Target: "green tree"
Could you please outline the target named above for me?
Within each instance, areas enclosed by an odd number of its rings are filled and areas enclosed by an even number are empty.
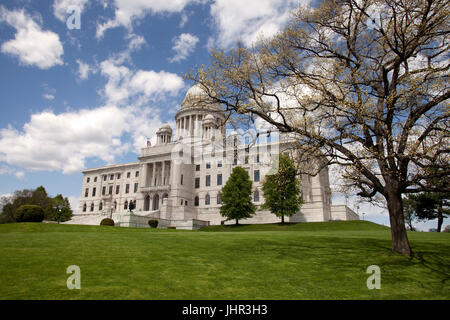
[[[283,224],[285,216],[289,217],[298,212],[303,201],[301,196],[300,183],[296,176],[296,169],[291,159],[287,155],[280,154],[279,161],[278,171],[271,175],[266,175],[262,188],[264,195],[265,202],[262,206],[263,209],[268,209],[277,216],[281,218]]]
[[[44,218],[44,211],[40,206],[36,205],[22,205],[16,210],[15,214],[15,218],[16,222],[42,222]]]
[[[222,201],[222,205],[220,209],[220,214],[228,219],[226,220],[236,220],[236,225],[238,224],[240,219],[250,218],[255,213],[256,207],[253,205],[251,197],[252,191],[252,183],[247,171],[243,168],[238,166],[232,169],[232,173],[224,187],[222,189],[220,194]]]
[[[46,219],[50,220],[57,221],[58,223],[70,220],[72,216],[72,210],[71,210],[69,201],[67,197],[65,198],[60,194],[56,195],[51,201],[46,218]]]
[[[450,214],[449,204],[450,198],[450,193],[435,192],[433,193],[426,193],[414,194],[408,195],[407,200],[410,204],[411,211],[413,212],[414,216],[421,220],[432,220],[437,219],[437,231],[441,233],[441,230],[444,218],[448,217]]]
[[[297,139],[306,168],[313,155],[321,155],[326,165],[337,164],[342,168],[343,183],[366,199],[381,198],[386,202],[389,213],[393,252],[412,254],[405,226],[402,203],[402,194],[426,192],[449,192],[436,186],[426,186],[423,182],[431,178],[441,178],[450,175],[449,157],[449,76],[450,64],[448,59],[450,30],[448,17],[450,2],[446,0],[406,0],[402,1],[382,0],[324,0],[313,6],[302,6],[295,12],[286,28],[270,39],[261,41],[250,48],[238,47],[229,51],[213,50],[210,64],[186,76],[201,87],[210,98],[212,104],[219,103],[230,115],[256,117]],[[426,170],[431,168],[442,168],[442,170]]]
[[[405,224],[407,224],[409,228],[409,230],[414,231],[415,231],[415,229],[412,224],[414,220],[416,220],[414,205],[413,200],[409,198],[412,195],[405,197],[402,199],[403,203],[403,207]]]

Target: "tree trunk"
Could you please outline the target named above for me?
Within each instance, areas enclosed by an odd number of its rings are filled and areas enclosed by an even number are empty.
[[[284,215],[282,215],[281,218],[282,218],[281,223],[285,224],[284,223]]]
[[[386,199],[388,208],[390,221],[392,240],[392,250],[397,253],[408,255],[412,254],[408,239],[404,221],[403,208],[402,200],[400,192],[392,188],[393,189],[388,190]]]
[[[437,232],[441,232],[441,228],[443,223],[443,218],[442,211],[441,213],[439,209],[438,214],[438,219],[437,217],[438,223],[437,228]]]
[[[238,225],[238,219],[236,219],[236,225]]]

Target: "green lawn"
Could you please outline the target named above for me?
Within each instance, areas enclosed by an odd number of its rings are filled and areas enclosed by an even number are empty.
[[[365,221],[350,222],[304,223],[284,225],[218,226],[199,231],[158,230],[129,228],[28,223],[0,225],[0,299],[450,299],[450,234],[412,232],[408,235],[416,255],[412,258],[391,253],[390,229]],[[381,269],[381,290],[368,290],[366,286],[368,265],[378,265]],[[78,265],[81,269],[81,290],[68,290],[66,268],[70,265]]]

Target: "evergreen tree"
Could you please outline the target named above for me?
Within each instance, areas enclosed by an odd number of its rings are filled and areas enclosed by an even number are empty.
[[[270,209],[271,212],[282,219],[283,224],[285,216],[289,217],[298,212],[303,201],[301,196],[300,183],[296,176],[296,169],[291,159],[287,155],[280,154],[279,159],[279,170],[274,174],[266,176],[262,189],[264,194],[265,202],[261,207],[265,209]]]
[[[244,168],[238,166],[238,167],[233,168],[232,174],[223,188],[220,195],[223,203],[220,209],[220,214],[228,219],[226,220],[236,220],[236,225],[238,224],[240,219],[250,218],[254,214],[256,209],[251,200],[252,188],[252,182],[247,172]]]
[[[409,204],[411,209],[416,217],[420,220],[432,220],[437,219],[437,231],[441,233],[441,230],[444,218],[450,215],[449,203],[450,197],[450,193],[438,192],[429,192],[425,193],[414,194],[408,195],[406,200]]]

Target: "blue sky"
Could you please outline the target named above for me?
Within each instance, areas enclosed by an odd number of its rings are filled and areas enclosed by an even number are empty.
[[[259,37],[270,37],[283,27],[288,20],[290,11],[298,5],[298,0],[131,0],[58,0],[22,1],[3,0],[0,7],[0,110],[0,195],[9,194],[16,190],[43,185],[51,195],[60,193],[70,197],[74,208],[81,191],[82,169],[108,164],[136,161],[140,147],[145,147],[146,137],[153,137],[156,131],[166,120],[173,125],[174,114],[191,84],[183,80],[182,75],[197,65],[208,63],[208,50],[212,47],[231,48],[239,38],[248,46]],[[389,224],[385,210],[363,205],[367,218],[380,223]],[[80,12],[80,28],[69,28],[66,20],[77,16]],[[344,197],[335,195],[335,203],[344,203]],[[435,222],[430,222],[424,228],[435,227]]]

